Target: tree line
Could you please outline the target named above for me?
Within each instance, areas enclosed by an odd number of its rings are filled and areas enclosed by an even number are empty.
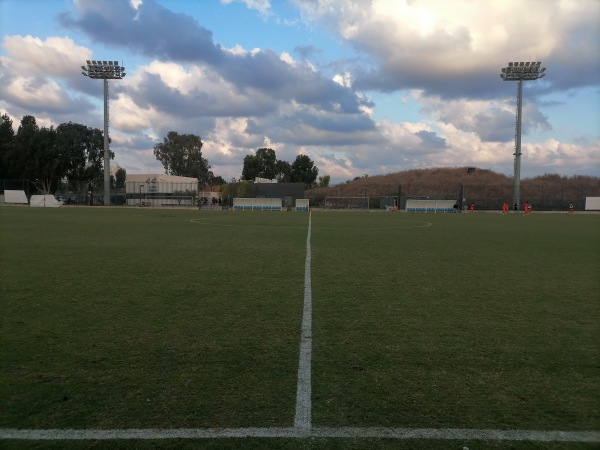
[[[15,133],[12,119],[5,113],[0,118],[0,179],[27,180],[43,193],[48,194],[68,185],[67,189],[76,192],[95,191],[101,189],[103,181],[104,147],[103,130],[71,122],[47,128],[38,126],[34,116],[24,115]],[[222,177],[214,175],[208,162],[202,155],[203,142],[199,136],[192,134],[180,134],[171,130],[165,138],[154,146],[154,156],[162,163],[166,174],[196,178],[202,187],[227,184]],[[303,182],[306,188],[329,186],[329,175],[318,177],[319,170],[307,155],[298,155],[292,163],[277,159],[275,151],[269,148],[260,148],[252,155],[245,155],[241,180],[253,180],[257,178],[275,179],[279,182]],[[121,189],[125,187],[126,171],[120,167],[111,179],[112,188]],[[109,151],[109,158],[114,160],[114,152]]]
[[[95,189],[103,184],[103,163],[104,151],[103,132],[98,129],[71,122],[48,128],[38,126],[35,117],[28,115],[23,117],[15,134],[12,118],[5,114],[0,117],[0,179],[27,180],[45,195],[54,192],[66,181],[73,191],[80,192]],[[111,182],[125,186],[125,172],[122,168]],[[110,157],[114,159],[114,153],[110,152]]]
[[[179,134],[174,131],[170,131],[162,143],[157,143],[154,148],[154,153],[157,159],[162,163],[166,173],[170,175],[192,177],[198,179],[201,185],[222,185],[227,183],[222,177],[214,175],[208,162],[202,155],[203,142],[199,136],[192,134]],[[252,181],[256,178],[275,179],[279,182],[303,182],[306,188],[329,186],[330,176],[318,177],[319,170],[307,155],[298,155],[293,163],[277,159],[275,151],[270,148],[259,148],[254,155],[246,155],[243,161],[243,168],[240,181]]]
[[[275,179],[279,182],[300,182],[304,183],[307,189],[318,186],[325,187],[329,186],[330,176],[318,177],[319,170],[311,159],[306,155],[301,154],[297,156],[293,163],[277,159],[275,151],[270,148],[259,148],[254,155],[246,155],[243,163],[242,180],[252,181],[256,178]]]

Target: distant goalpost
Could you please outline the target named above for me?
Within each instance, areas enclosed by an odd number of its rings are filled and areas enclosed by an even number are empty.
[[[360,209],[369,210],[369,197],[326,197],[323,203],[323,207],[327,209]]]

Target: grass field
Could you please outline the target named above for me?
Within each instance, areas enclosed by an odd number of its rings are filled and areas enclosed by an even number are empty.
[[[2,394],[1,429],[100,429],[292,427],[294,421],[309,214],[293,213],[136,209],[4,207],[0,209],[0,265],[2,302],[0,387]],[[311,214],[312,290],[312,427],[390,427],[401,428],[600,431],[599,403],[600,215],[536,214],[532,215],[363,213],[315,212]],[[399,441],[388,439],[310,438],[305,440],[256,438],[112,442],[110,448],[241,448],[398,448]],[[412,439],[400,441],[405,448],[593,448],[595,444]],[[29,441],[41,448],[107,448],[106,441]],[[25,441],[3,440],[4,446],[22,448]]]

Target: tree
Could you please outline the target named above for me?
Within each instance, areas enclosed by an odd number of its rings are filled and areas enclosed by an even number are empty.
[[[308,188],[315,183],[318,172],[318,170],[308,156],[303,155],[299,155],[293,164],[280,160],[276,160],[276,155],[274,150],[267,148],[261,148],[257,150],[255,155],[245,155],[242,175],[242,179],[251,181],[258,177],[270,179],[275,179],[279,182],[304,182]]]
[[[126,185],[126,170],[122,168],[120,168],[116,171],[115,175],[116,189],[125,189]]]
[[[86,190],[91,186],[103,182],[103,163],[104,151],[103,132],[96,128],[91,128],[81,124],[69,122],[58,126],[56,130],[57,132],[57,144],[61,150],[68,162],[68,167],[66,173],[66,178],[71,184],[74,191],[81,192]],[[110,151],[109,157],[114,159],[114,153]]]
[[[35,134],[34,143],[30,156],[25,168],[25,174],[26,178],[33,182],[38,189],[45,194],[49,194],[57,188],[64,177],[68,169],[68,160],[57,144],[57,135],[56,131],[53,127],[47,128],[43,127]]]
[[[103,134],[101,130],[74,123],[61,124],[56,128],[39,128],[34,117],[29,115],[23,117],[16,135],[12,132],[12,120],[5,114],[0,121],[0,175],[31,180],[42,192],[48,193],[57,188],[60,182],[65,178],[77,186],[76,190],[86,188],[92,184],[101,182],[103,177]],[[115,157],[111,151],[110,158]]]
[[[14,157],[15,147],[15,134],[13,128],[13,122],[7,114],[3,114],[0,119],[0,179],[4,179],[18,177],[12,159]]]
[[[318,177],[318,187],[328,187],[330,182],[330,177],[329,175],[325,175],[321,177]]]
[[[291,176],[291,182],[303,182],[307,189],[313,186],[316,179],[318,175],[318,168],[314,166],[314,162],[306,155],[298,155],[294,161],[291,166],[292,171]]]
[[[29,179],[31,174],[27,167],[28,162],[33,158],[36,151],[35,147],[36,143],[35,141],[39,128],[34,117],[26,114],[22,119],[19,127],[15,136],[14,146],[14,150],[10,160],[13,167],[13,172],[15,177]]]
[[[243,161],[242,180],[253,180],[259,176],[260,170],[259,166],[260,162],[256,156],[250,155],[246,155]]]
[[[277,172],[276,179],[277,177],[278,182],[284,182],[288,183],[291,182],[292,172],[291,166],[289,162],[278,160],[276,164]]]
[[[215,176],[213,175],[209,181],[210,186],[223,185],[227,183],[224,178],[223,178],[220,176]]]
[[[261,148],[256,151],[256,156],[260,162],[260,177],[268,179],[274,179],[276,175],[276,155],[274,150],[269,148]]]
[[[277,171],[276,163],[277,163],[275,151],[269,148],[261,148],[256,151],[255,156],[247,155],[244,159],[244,165],[242,173],[242,178],[246,180],[253,180],[257,177],[269,179],[276,179]]]
[[[68,168],[68,159],[57,143],[57,134],[55,128],[39,128],[33,116],[24,116],[15,138],[14,150],[11,160],[14,164],[14,173],[22,178],[29,179],[43,194],[48,194],[58,187]]]
[[[174,131],[170,131],[162,143],[157,143],[154,148],[154,154],[159,161],[163,164],[166,174],[181,176],[192,177],[198,179],[201,184],[207,184],[210,177],[209,171],[210,167],[206,159],[202,157],[202,148],[203,144],[199,136],[191,134],[184,134],[180,135]]]

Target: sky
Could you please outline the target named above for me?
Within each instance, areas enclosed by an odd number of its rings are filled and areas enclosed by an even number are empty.
[[[201,136],[202,151],[214,174],[228,180],[241,177],[244,157],[263,147],[274,149],[278,159],[293,162],[298,154],[308,155],[319,169],[319,176],[329,175],[333,185],[358,177],[393,173],[416,168],[473,166],[513,176],[518,82],[501,80],[501,69],[511,61],[542,61],[546,77],[523,83],[521,177],[527,178],[550,173],[600,176],[600,0],[32,0],[0,0],[0,114],[10,115],[16,133],[23,115],[33,115],[41,127],[73,122],[103,130],[103,82],[81,75],[87,60],[117,60],[127,69],[125,79],[109,81],[110,138],[116,164],[131,174],[165,173],[153,150],[171,131]]]

